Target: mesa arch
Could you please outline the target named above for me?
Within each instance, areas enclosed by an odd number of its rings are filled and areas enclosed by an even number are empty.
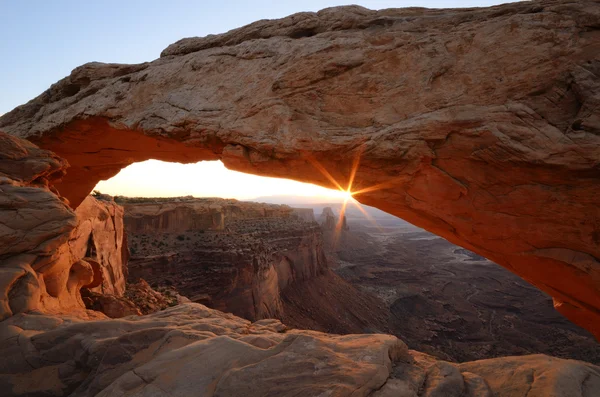
[[[594,1],[565,2],[544,1],[509,4],[490,8],[453,10],[396,9],[373,11],[354,6],[327,9],[317,13],[302,13],[278,20],[258,22],[224,34],[182,40],[165,49],[158,60],[136,65],[90,63],[82,66],[35,99],[0,118],[0,131],[24,138],[65,158],[71,165],[64,179],[54,186],[76,207],[99,181],[112,176],[131,163],[152,158],[180,162],[221,159],[228,168],[261,175],[285,177],[335,188],[331,179],[346,187],[356,158],[361,157],[352,186],[358,200],[398,216],[488,258],[518,274],[553,297],[558,311],[600,337],[600,31],[600,4]]]

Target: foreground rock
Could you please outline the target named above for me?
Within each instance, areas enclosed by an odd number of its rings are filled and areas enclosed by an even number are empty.
[[[160,59],[137,65],[91,63],[78,68],[36,99],[0,117],[0,130],[28,139],[68,160],[72,167],[57,189],[77,207],[100,179],[106,179],[133,162],[154,158],[182,162],[221,159],[229,168],[252,173],[291,178],[334,187],[333,178],[345,189],[358,166],[352,189],[360,201],[392,213],[502,265],[553,296],[557,310],[598,335],[600,328],[600,221],[598,160],[600,156],[600,72],[599,49],[600,3],[590,0],[573,2],[550,0],[514,3],[490,8],[453,10],[398,9],[372,11],[355,6],[327,9],[317,13],[303,13],[273,21],[260,21],[225,34],[183,40],[167,48]]]
[[[147,316],[135,316],[117,320],[82,322],[66,318],[20,314],[0,323],[0,382],[4,395],[13,396],[250,396],[412,396],[525,396],[562,396],[593,397],[600,386],[600,368],[582,362],[556,359],[544,355],[489,360],[455,365],[412,351],[396,338],[388,335],[356,335],[338,336],[309,331],[288,330],[277,320],[248,321],[192,303],[178,306]]]
[[[51,152],[39,148],[26,141],[0,133],[0,313],[0,320],[24,311],[39,310],[47,312],[65,312],[84,309],[79,292],[80,288],[93,282],[94,272],[90,264],[72,255],[68,244],[78,223],[77,217],[52,185],[63,176],[68,163]]]
[[[0,320],[20,312],[37,310],[49,313],[67,313],[78,311],[85,317],[98,315],[93,313],[87,313],[79,291],[85,287],[97,292],[122,295],[125,288],[124,264],[126,260],[127,251],[123,230],[123,210],[113,202],[100,201],[89,197],[74,211],[66,204],[65,200],[53,186],[64,174],[69,163],[50,152],[39,148],[26,141],[0,133]]]

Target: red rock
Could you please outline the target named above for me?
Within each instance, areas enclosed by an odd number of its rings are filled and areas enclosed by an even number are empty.
[[[331,179],[318,171],[324,169],[345,189],[357,157],[361,158],[352,188],[358,200],[403,218],[510,269],[555,298],[564,314],[600,336],[600,219],[598,161],[600,157],[600,95],[598,50],[600,39],[593,29],[600,24],[600,4],[592,0],[573,2],[547,1],[524,2],[483,9],[445,10],[399,9],[372,11],[357,7],[334,8],[271,21],[263,21],[220,35],[182,40],[166,49],[160,59],[139,65],[87,64],[78,68],[36,99],[0,117],[0,130],[28,139],[68,160],[72,167],[57,188],[77,207],[100,179],[106,179],[133,162],[151,158],[182,162],[220,159],[231,169],[270,176],[285,177],[332,187]]]

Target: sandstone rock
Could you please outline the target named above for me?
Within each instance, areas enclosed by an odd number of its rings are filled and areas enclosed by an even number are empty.
[[[120,318],[135,315],[141,315],[142,313],[135,303],[126,298],[113,295],[97,293],[84,288],[81,290],[82,298],[86,307],[86,308],[100,312],[111,318]]]
[[[174,307],[146,316],[90,322],[71,318],[18,314],[0,324],[0,384],[6,396],[31,396],[35,395],[76,396],[241,396],[323,396],[439,396],[464,395],[476,397],[499,396],[524,396],[528,389],[530,396],[562,396],[593,397],[600,381],[600,368],[578,361],[556,359],[541,355],[478,361],[458,365],[440,361],[430,356],[409,350],[394,336],[373,334],[339,336],[310,331],[287,330],[277,320],[264,320],[254,323],[192,303]]]
[[[124,235],[123,216],[123,208],[111,200],[99,200],[89,195],[75,211],[78,222],[69,242],[69,248],[73,256],[90,262],[97,272],[101,272],[95,278],[99,285],[85,287],[99,293],[118,296],[122,296],[125,291],[127,255],[127,246]]]
[[[0,134],[0,170],[0,184],[8,184],[10,179],[25,185],[45,186],[50,182],[54,182],[62,177],[68,165],[66,161],[55,154],[47,150],[41,149],[27,141],[4,134]]]
[[[61,306],[68,307],[81,305],[81,299],[78,300],[78,288],[91,280],[91,268],[82,264],[73,264],[69,257],[66,243],[77,222],[74,213],[48,185],[62,176],[68,163],[52,153],[41,149],[26,141],[0,133],[0,239],[0,320],[16,313],[33,310],[54,310]]]
[[[99,290],[121,295],[124,289],[123,258],[126,248],[123,244],[122,208],[113,203],[102,203],[92,198],[85,201],[74,213],[52,185],[64,175],[68,163],[54,154],[38,148],[27,141],[0,133],[0,252],[0,320],[16,313],[38,310],[50,313],[65,313],[77,310],[83,317],[88,317],[80,293],[80,288],[96,283]]]
[[[394,361],[409,358],[406,346],[394,337],[385,335],[361,335],[335,336],[307,331],[288,331],[277,321],[263,321],[254,323],[195,304],[186,304],[147,316],[96,322],[61,321],[43,331],[32,332],[45,317],[28,315],[16,316],[0,325],[11,328],[14,335],[2,340],[0,352],[12,365],[0,367],[0,384],[12,395],[30,395],[48,393],[59,395],[90,396],[134,395],[153,392],[162,395],[238,396],[242,393],[253,396],[300,394],[310,396],[328,392],[332,395],[365,395],[381,386],[387,380]],[[15,338],[20,338],[19,347],[14,344]]]
[[[72,167],[57,188],[77,207],[99,180],[109,178],[130,163],[151,158],[182,162],[221,159],[229,168],[252,173],[289,178],[331,186],[347,186],[356,167],[352,189],[359,201],[385,210],[503,265],[554,297],[561,312],[598,335],[600,324],[599,205],[598,160],[600,153],[598,36],[593,32],[600,23],[600,5],[595,1],[566,2],[549,0],[517,3],[488,8],[453,10],[396,9],[373,11],[354,6],[299,14],[273,21],[262,21],[222,35],[182,40],[165,51],[161,58],[149,63],[130,65],[92,63],[79,67],[36,99],[0,117],[0,130],[24,137],[68,160]]]
[[[532,396],[596,396],[600,390],[600,380],[598,367],[584,362],[572,360],[563,360],[543,355],[531,355],[520,357],[508,357],[470,362],[461,364],[458,367],[463,374],[467,372],[477,374],[483,378],[490,389],[500,396],[519,396],[523,395]]]
[[[196,198],[190,197],[162,198],[128,198],[122,197],[117,199],[124,207],[126,213],[125,222],[126,229],[131,233],[175,232],[190,231],[223,230],[227,222],[236,220],[262,218],[282,218],[291,217],[295,210],[285,205],[279,205],[239,201],[234,199],[206,198]]]
[[[178,294],[176,290],[172,288],[165,288],[158,291],[154,290],[145,280],[139,278],[138,282],[128,284],[125,297],[133,302],[138,308],[142,314],[148,314],[156,312],[178,304],[189,303],[189,299]]]

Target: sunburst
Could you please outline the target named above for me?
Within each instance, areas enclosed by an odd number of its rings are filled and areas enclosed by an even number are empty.
[[[363,151],[363,147],[360,147],[353,158],[352,167],[348,176],[348,182],[345,189],[320,162],[310,155],[306,156],[309,162],[339,190],[343,193],[343,201],[339,217],[336,226],[334,238],[334,245],[337,246],[342,233],[345,214],[349,203],[355,206],[365,217],[372,224],[380,231],[382,230],[373,217],[365,211],[359,203],[354,199],[354,195],[370,192],[390,187],[393,183],[393,181],[382,183],[354,191],[352,189],[359,166]]]

